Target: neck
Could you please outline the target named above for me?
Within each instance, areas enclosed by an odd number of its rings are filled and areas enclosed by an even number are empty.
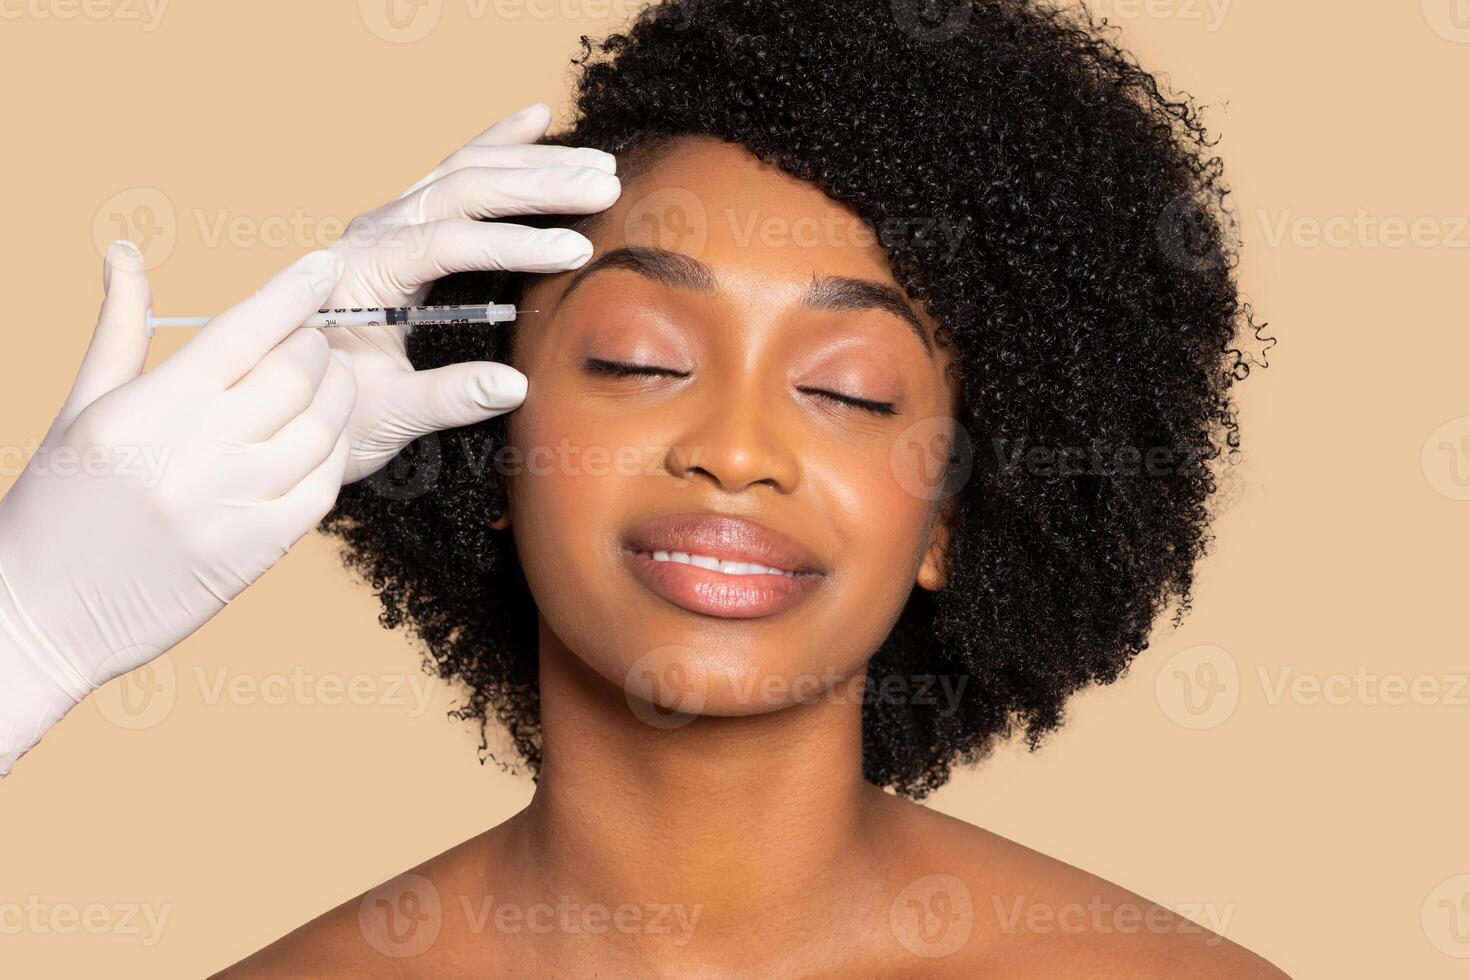
[[[743,717],[696,716],[677,726],[650,726],[631,709],[623,689],[604,680],[543,627],[540,658],[542,763],[534,800],[516,820],[520,860],[539,891],[586,903],[672,906],[697,915],[700,937],[763,936],[763,946],[793,922],[792,909],[811,909],[813,896],[852,891],[874,879],[868,860],[874,848],[874,826],[888,797],[861,777],[861,699],[840,696]]]

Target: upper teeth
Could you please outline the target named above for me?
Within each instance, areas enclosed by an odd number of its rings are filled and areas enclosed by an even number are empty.
[[[674,551],[654,551],[651,556],[655,561],[684,563],[730,575],[767,574],[795,577],[796,572],[770,567],[754,562],[742,562],[723,560],[710,556]]]

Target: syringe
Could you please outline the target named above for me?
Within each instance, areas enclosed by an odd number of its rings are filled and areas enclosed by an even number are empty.
[[[513,321],[518,314],[540,312],[536,310],[518,310],[513,305],[481,304],[469,305],[322,309],[304,321],[300,326],[326,328],[394,325],[410,327],[421,325],[485,325]],[[147,333],[152,337],[157,327],[176,327],[203,326],[213,318],[205,316],[161,317],[148,314]]]

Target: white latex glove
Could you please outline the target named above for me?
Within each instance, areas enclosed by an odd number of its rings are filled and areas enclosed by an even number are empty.
[[[550,108],[539,102],[490,127],[391,202],[356,218],[332,249],[346,259],[346,271],[326,305],[332,308],[420,305],[435,280],[461,271],[506,270],[547,273],[576,269],[592,256],[592,244],[577,232],[474,220],[521,214],[584,214],[603,210],[615,202],[621,191],[613,156],[595,149],[534,145],[551,124]],[[325,331],[332,346],[350,353],[360,394],[349,428],[351,447],[345,482],[356,481],[382,468],[406,445],[426,433],[480,422],[520,406],[526,394],[526,377],[508,365],[471,361],[416,373],[406,354],[403,327],[356,328],[330,328]]]
[[[151,296],[141,257],[129,243],[115,243],[108,252],[101,313],[74,387],[36,454],[0,504],[0,775],[90,690],[159,656],[197,629],[273,565],[332,508],[349,454],[345,428],[356,396],[348,358],[330,350],[320,329],[296,329],[326,298],[340,277],[342,260],[327,250],[311,253],[268,281],[258,292],[214,319],[169,358],[140,376],[149,345],[145,322]]]

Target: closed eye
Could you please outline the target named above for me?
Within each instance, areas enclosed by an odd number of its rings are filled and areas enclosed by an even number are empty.
[[[687,377],[689,372],[649,365],[634,364],[598,358],[586,358],[586,367],[595,372],[617,376]],[[864,399],[818,388],[800,387],[798,391],[825,399],[847,407],[857,408],[875,414],[889,416],[897,414],[895,403]]]
[[[827,399],[846,406],[853,407],[881,415],[897,415],[895,403],[869,400],[821,389],[803,387],[797,389],[804,393]]]
[[[671,369],[650,365],[643,365],[612,361],[598,358],[587,358],[585,364],[593,372],[622,376],[636,375],[649,376],[687,377],[690,372]]]

